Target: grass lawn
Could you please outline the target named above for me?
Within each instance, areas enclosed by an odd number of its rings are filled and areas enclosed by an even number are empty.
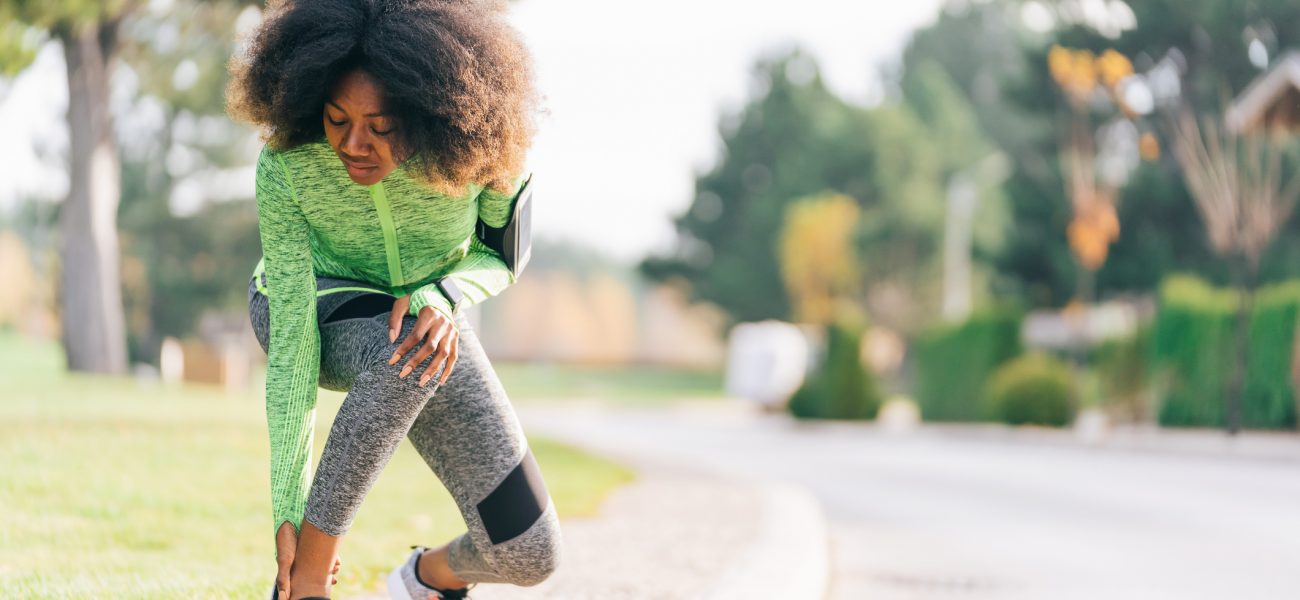
[[[206,386],[163,387],[124,379],[62,373],[59,347],[0,332],[0,492],[0,598],[265,598],[274,574],[265,414],[260,394],[228,394]],[[384,574],[408,555],[410,544],[438,545],[465,531],[464,522],[448,493],[405,440],[364,504],[342,548],[343,565],[333,597],[344,598],[381,589]],[[562,518],[593,514],[610,491],[636,476],[627,468],[543,438],[528,436]],[[318,407],[313,465],[317,462],[343,395],[322,390]],[[565,382],[523,372],[516,381],[529,381],[538,394],[562,393]]]
[[[684,398],[696,400],[734,401],[723,394],[723,373],[719,371],[698,371],[648,366],[605,367],[599,366],[554,365],[531,363],[497,362],[494,367],[505,388],[509,390],[512,400],[528,401],[534,399],[560,400],[567,399],[597,399],[616,403],[646,405],[670,403]]]

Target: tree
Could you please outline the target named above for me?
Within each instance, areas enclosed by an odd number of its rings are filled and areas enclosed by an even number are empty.
[[[781,279],[775,247],[785,205],[796,198],[832,187],[853,194],[864,189],[861,183],[845,187],[847,175],[859,169],[861,152],[851,148],[835,153],[833,133],[850,129],[861,133],[861,113],[851,110],[824,87],[812,58],[797,50],[787,55],[758,61],[751,74],[756,93],[742,110],[721,120],[719,130],[724,152],[716,167],[696,178],[695,196],[689,210],[673,219],[679,236],[673,255],[643,258],[637,269],[652,282],[679,278],[689,283],[691,300],[714,303],[722,309],[732,323],[772,318],[789,320],[792,308]]]
[[[1248,355],[1248,326],[1257,282],[1260,259],[1290,216],[1300,195],[1300,176],[1294,168],[1288,169],[1283,160],[1286,150],[1281,139],[1260,135],[1239,135],[1230,129],[1220,127],[1215,120],[1206,119],[1202,129],[1190,109],[1184,108],[1170,122],[1174,141],[1173,150],[1182,167],[1212,247],[1218,253],[1237,261],[1239,295],[1235,328],[1235,366],[1226,391],[1226,428],[1235,434],[1241,426],[1241,397]]]
[[[859,210],[852,198],[836,193],[828,193],[797,200],[787,207],[787,215],[780,237],[780,269],[788,293],[793,300],[795,321],[827,325],[836,320],[838,313],[860,308],[859,289],[861,278],[853,237],[858,228]]]
[[[116,216],[120,198],[120,165],[112,134],[112,121],[108,103],[109,87],[118,47],[122,19],[136,9],[139,2],[82,2],[47,4],[20,2],[7,4],[0,19],[14,27],[43,31],[61,42],[65,53],[69,91],[68,121],[70,138],[69,193],[60,214],[60,314],[63,346],[69,370],[124,374],[127,364],[124,321],[120,285]],[[30,60],[31,53],[6,54],[5,72],[18,72],[17,60]]]
[[[1080,17],[1078,0],[1055,0],[1034,3],[1051,15],[1050,27],[1038,31],[1025,28],[1021,0],[995,1],[956,3],[944,10],[936,22],[913,33],[897,77],[904,83],[921,71],[922,63],[940,64],[971,106],[988,140],[1005,153],[1015,168],[1001,188],[1008,202],[1015,233],[989,259],[996,265],[995,290],[999,296],[1016,295],[1036,306],[1059,306],[1076,295],[1078,267],[1065,235],[1074,211],[1062,197],[1067,177],[1060,167],[1061,150],[1054,120],[1069,107],[1051,75],[1047,58],[1053,44],[1102,53],[1109,47],[1131,59],[1136,70],[1146,72],[1165,56],[1172,56],[1185,68],[1185,92],[1197,110],[1207,110],[1246,85],[1263,69],[1261,60],[1270,61],[1284,49],[1300,45],[1300,5],[1282,0],[1243,3],[1226,0],[1155,0],[1107,4],[1131,9],[1136,27],[1109,32]],[[1154,291],[1166,273],[1193,270],[1220,284],[1232,279],[1233,264],[1212,252],[1175,159],[1167,152],[1155,160],[1141,162],[1117,196],[1117,217],[1128,233],[1111,242],[1105,263],[1096,271],[1094,295]],[[1260,283],[1300,275],[1300,219],[1292,218],[1260,262]]]
[[[35,46],[47,39],[57,40],[64,49],[69,89],[68,127],[70,136],[69,193],[60,211],[60,283],[58,292],[63,345],[69,370],[124,374],[127,366],[126,326],[123,311],[117,219],[121,198],[122,168],[109,101],[110,85],[123,52],[148,55],[130,47],[140,41],[123,34],[144,11],[143,0],[66,0],[52,4],[19,0],[0,5],[0,21],[6,29],[6,43],[0,45],[0,72],[15,74],[31,62]],[[173,6],[176,15],[199,11],[210,4],[193,1]]]
[[[977,297],[986,295],[987,285],[977,285],[975,276],[981,271],[974,258],[997,253],[1008,233],[1005,199],[998,184],[1007,175],[1006,155],[995,147],[981,127],[975,110],[962,91],[941,65],[928,58],[912,63],[900,83],[903,101],[918,118],[926,130],[926,138],[933,142],[940,162],[941,176],[946,183],[946,209],[944,218],[942,316],[948,320],[965,320]]]
[[[857,254],[862,258],[862,287],[874,320],[899,329],[917,325],[932,316],[936,295],[922,288],[937,285],[937,260],[944,208],[941,155],[918,118],[909,108],[898,103],[867,109],[848,104],[826,89],[813,59],[798,50],[759,62],[754,69],[757,92],[738,114],[723,116],[720,128],[724,152],[716,167],[697,177],[695,196],[689,209],[674,219],[679,238],[672,255],[646,257],[638,268],[649,280],[683,279],[689,284],[692,300],[716,303],[733,322],[771,318],[791,320],[794,306],[783,284],[776,250],[788,203],[830,189],[854,199],[862,215],[860,231],[854,236]]]
[[[251,180],[250,164],[258,148],[254,130],[227,118],[223,93],[229,76],[225,64],[238,48],[237,29],[247,30],[259,20],[259,9],[233,2],[192,2],[165,10],[142,10],[131,19],[122,54],[124,79],[135,83],[136,94],[127,113],[152,115],[148,126],[135,125],[131,131],[119,131],[118,141],[123,163],[122,202],[118,220],[122,243],[124,304],[126,308],[129,352],[132,361],[155,362],[164,336],[191,336],[206,311],[241,313],[247,303],[243,283],[260,252],[251,186],[238,190],[230,182]]]
[[[1047,304],[1074,280],[1057,277],[1063,268],[1073,272],[1069,251],[1058,232],[1064,230],[1066,206],[1049,200],[1060,197],[1061,183],[1055,170],[1057,147],[1054,122],[1058,108],[1050,79],[1038,72],[1050,38],[1025,30],[1020,15],[1020,3],[1008,0],[947,5],[934,23],[915,31],[908,43],[895,78],[908,104],[924,115],[925,94],[914,92],[918,81],[937,65],[971,113],[978,127],[966,135],[978,135],[991,151],[1000,151],[1013,166],[1006,180],[989,190],[1008,225],[991,226],[989,215],[974,216],[977,237],[984,227],[985,242],[975,244],[975,258],[988,266],[990,291],[1000,296],[1017,295],[1032,298],[1030,304]],[[942,149],[963,147],[950,138]],[[977,205],[984,207],[991,204],[982,196]]]
[[[1134,115],[1119,96],[1119,84],[1134,73],[1129,59],[1109,48],[1096,58],[1090,50],[1074,50],[1054,45],[1048,55],[1048,64],[1053,78],[1066,94],[1069,107],[1069,122],[1062,143],[1061,158],[1066,179],[1066,189],[1073,213],[1067,232],[1068,243],[1079,266],[1080,283],[1076,291],[1079,302],[1091,302],[1092,276],[1105,262],[1111,243],[1119,237],[1120,227],[1115,206],[1121,182],[1128,177],[1127,167],[1121,173],[1121,177],[1106,177],[1097,165],[1098,148],[1089,115],[1099,96],[1105,97],[1127,117]]]

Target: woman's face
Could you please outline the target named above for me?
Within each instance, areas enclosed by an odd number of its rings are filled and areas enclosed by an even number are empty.
[[[332,92],[323,109],[324,128],[328,142],[345,166],[351,179],[361,185],[373,185],[389,174],[401,162],[394,156],[395,120],[384,113],[383,96],[377,83],[364,70],[356,69],[342,76]]]

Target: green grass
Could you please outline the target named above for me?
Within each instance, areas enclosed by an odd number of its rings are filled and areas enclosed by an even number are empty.
[[[0,598],[264,598],[275,571],[270,511],[265,413],[260,394],[227,394],[208,386],[163,387],[121,378],[64,374],[59,348],[0,332],[0,485]],[[344,562],[334,596],[344,598],[382,589],[382,576],[408,553],[410,544],[438,545],[465,531],[464,521],[447,492],[405,440],[365,501],[340,553]],[[561,518],[593,514],[610,490],[636,477],[629,469],[544,438],[528,436]],[[318,406],[314,464],[318,459],[343,394],[323,391]]]
[[[719,370],[696,370],[644,365],[619,366],[581,365],[494,361],[493,368],[513,402],[583,400],[595,400],[621,405],[653,406],[669,404],[688,399],[692,401],[735,401],[724,394],[723,386],[724,373]],[[254,374],[254,380],[264,376],[261,370]]]
[[[650,366],[629,366],[611,367],[509,362],[494,363],[497,374],[513,399],[525,401],[536,399],[558,400],[571,399],[595,399],[628,404],[659,404],[676,401],[685,398],[723,401],[727,399],[723,391],[723,372],[714,370],[689,370]]]

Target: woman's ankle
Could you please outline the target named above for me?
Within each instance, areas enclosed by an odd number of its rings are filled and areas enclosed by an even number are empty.
[[[334,577],[333,568],[342,540],[342,536],[332,536],[321,530],[308,519],[304,518],[293,565],[290,572],[292,600],[307,597],[318,596],[329,597]]]
[[[329,598],[331,593],[331,586],[327,585],[312,585],[304,583],[302,584],[295,583],[291,585],[291,596],[290,600],[299,600],[303,598],[314,597],[322,597]]]
[[[450,568],[448,561],[450,543],[437,548],[430,549],[422,553],[416,565],[416,571],[419,579],[428,585],[441,590],[458,589],[468,586],[469,582],[459,579]]]
[[[314,596],[329,597],[332,589],[331,579],[332,575],[328,573],[324,575],[306,573],[296,570],[291,570],[290,578],[291,600],[297,600],[301,598]]]

